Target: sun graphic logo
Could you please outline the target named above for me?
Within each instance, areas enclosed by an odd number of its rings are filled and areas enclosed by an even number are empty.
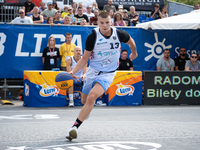
[[[50,86],[45,84],[47,83],[42,84],[44,85],[40,85],[42,88],[39,93],[41,93],[39,94],[43,97],[56,96],[59,94],[59,88],[56,86]]]
[[[118,86],[118,89],[116,90],[116,94],[119,96],[123,96],[128,95],[128,96],[133,95],[134,91],[135,90],[133,86],[129,85],[124,85],[121,83],[116,85]]]
[[[147,61],[153,57],[157,58],[159,59],[162,55],[164,49],[168,48],[168,49],[172,48],[172,45],[165,46],[164,43],[166,39],[164,38],[162,42],[160,42],[158,41],[158,37],[157,33],[154,33],[155,40],[156,42],[152,45],[148,44],[150,43],[145,43],[144,45],[149,48],[152,48],[146,52],[151,52],[151,54],[149,54],[149,55],[145,57],[145,61]]]

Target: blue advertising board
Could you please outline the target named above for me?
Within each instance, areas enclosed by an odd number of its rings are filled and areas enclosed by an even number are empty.
[[[43,70],[42,57],[43,48],[47,47],[48,39],[49,36],[54,36],[56,40],[56,47],[60,47],[61,44],[65,42],[65,34],[69,31],[72,35],[72,43],[74,43],[82,48],[84,53],[85,44],[87,37],[91,32],[94,27],[68,26],[61,26],[39,25],[22,25],[4,24],[0,24],[0,78],[23,78],[23,70]],[[137,48],[138,56],[133,62],[134,70],[140,71],[149,70],[156,70],[156,63],[159,58],[162,57],[162,53],[165,48],[169,48],[171,51],[170,57],[174,59],[174,58],[178,56],[178,52],[181,47],[185,47],[189,56],[192,51],[199,51],[200,47],[199,36],[200,38],[200,30],[144,30],[140,28],[131,27],[129,28],[124,27],[120,29],[127,31],[135,41]],[[129,46],[123,43],[121,49],[126,49],[130,52]]]

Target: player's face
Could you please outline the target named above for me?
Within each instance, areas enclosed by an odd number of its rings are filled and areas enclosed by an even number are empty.
[[[98,19],[98,23],[100,30],[101,33],[106,36],[110,36],[111,32],[111,27],[110,29],[111,24],[111,20],[109,15],[107,18],[105,18],[99,17]]]
[[[77,46],[74,50],[74,55],[76,56],[80,56],[81,54],[81,49],[78,47]]]

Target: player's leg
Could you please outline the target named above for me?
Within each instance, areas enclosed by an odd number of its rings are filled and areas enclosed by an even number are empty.
[[[82,92],[82,97],[81,101],[83,105],[87,102],[86,101],[88,94],[83,94]]]
[[[92,109],[97,98],[100,96],[105,92],[103,87],[97,82],[95,84],[89,93],[87,97],[86,101],[79,114],[78,118],[82,123],[85,119],[90,113]]]
[[[71,107],[75,106],[74,105],[73,96],[73,92],[74,86],[73,85],[68,89],[69,99],[70,101],[68,106]]]
[[[102,95],[105,91],[103,87],[97,82],[96,82],[91,90],[88,95],[86,94],[83,95],[85,99],[83,101],[86,99],[85,103],[80,112],[79,115],[71,129],[69,131],[66,137],[67,139],[71,141],[72,139],[76,139],[77,137],[78,130],[77,130],[78,128],[90,113],[92,109],[97,98]]]

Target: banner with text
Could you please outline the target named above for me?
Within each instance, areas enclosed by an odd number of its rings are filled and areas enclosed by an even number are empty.
[[[91,32],[94,27],[92,26],[88,27],[74,26],[68,26],[60,25],[62,26],[38,25],[20,25],[4,24],[0,24],[0,78],[23,78],[23,70],[43,70],[42,57],[43,48],[47,47],[48,39],[49,36],[53,36],[56,41],[56,47],[58,47],[65,42],[65,34],[69,31],[72,35],[72,42],[81,47],[84,53],[85,44],[87,37]],[[147,70],[156,70],[156,64],[157,60],[161,57],[164,49],[168,47],[171,51],[170,57],[173,59],[178,56],[178,52],[181,47],[186,47],[188,56],[189,56],[192,51],[199,51],[200,44],[199,40],[200,34],[200,30],[144,30],[140,28],[131,28],[121,27],[120,30],[122,29],[128,32],[135,41],[137,49],[138,56],[133,62],[134,70],[140,71]],[[122,43],[121,49],[127,49],[129,54],[132,52],[127,44]]]
[[[117,9],[118,9],[118,5],[123,5],[123,8],[129,10],[130,6],[134,6],[136,10],[149,11],[155,10],[154,9],[154,7],[157,2],[160,6],[161,9],[164,5],[164,0],[113,0],[113,4],[116,8]],[[98,7],[101,9],[103,9],[104,5],[108,5],[108,0],[96,0],[97,4],[98,2]]]
[[[145,72],[144,89],[144,99],[143,104],[146,105],[167,104],[200,104],[200,73],[198,72]]]

